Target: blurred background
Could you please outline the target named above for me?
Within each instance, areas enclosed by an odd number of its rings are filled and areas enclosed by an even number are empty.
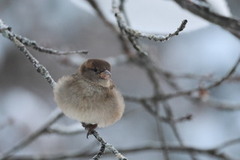
[[[163,43],[158,43],[146,40],[141,41],[146,49],[160,67],[177,75],[185,74],[212,75],[217,78],[221,78],[234,65],[240,54],[240,44],[238,39],[218,26],[211,24],[204,20],[179,7],[173,0],[151,0],[147,2],[143,0],[136,1],[126,0],[126,9],[131,26],[135,29],[149,33],[156,33],[165,34],[175,31],[183,19],[188,19],[187,28],[179,35]],[[82,0],[50,0],[33,1],[21,0],[0,0],[0,18],[8,25],[12,27],[13,32],[29,38],[36,41],[43,46],[60,50],[87,50],[90,52],[83,58],[102,58],[113,57],[124,54],[116,34],[101,21],[86,1]],[[1,36],[0,41],[0,154],[5,151],[38,128],[56,107],[53,98],[52,88],[35,70],[28,61],[11,42]],[[178,128],[185,144],[189,146],[208,149],[229,140],[240,137],[240,114],[238,110],[230,111],[218,110],[204,103],[192,103],[181,97],[169,101],[176,117],[180,117],[189,114],[193,116],[192,120],[178,124]],[[123,119],[112,126],[98,131],[106,140],[117,148],[129,148],[153,142],[160,141],[156,126],[156,120],[141,105],[126,102],[126,109]],[[89,152],[89,145],[92,151],[97,151],[99,146],[94,138],[86,139],[84,133],[70,136],[64,136],[49,134],[41,136],[32,143],[14,155],[47,155],[81,151]],[[125,95],[140,96],[152,96],[153,88],[144,71],[133,65],[127,64],[112,67],[113,78],[120,91]],[[55,80],[66,74],[72,74],[77,70],[76,66],[66,65],[65,60],[69,59],[80,65],[83,59],[80,55],[62,56],[48,55],[30,49],[31,53],[46,67]],[[210,96],[216,100],[229,103],[240,104],[240,88],[239,81],[226,83],[210,91]],[[217,12],[226,16],[240,17],[240,0],[229,0],[225,2],[215,1],[216,6]],[[141,159],[161,159],[161,152],[154,151],[125,154],[130,159],[134,160]],[[116,24],[112,11],[110,0],[98,1],[99,5],[110,22]],[[200,80],[186,79],[176,79],[177,83],[185,90],[193,88],[200,84]],[[163,125],[166,138],[166,143],[171,145],[178,144],[168,125]],[[225,149],[226,153],[237,159],[240,159],[240,147],[239,143]],[[64,125],[71,125],[77,122],[64,117],[56,123]],[[190,159],[186,154],[171,154],[172,159]],[[198,158],[205,160],[210,158],[205,156]],[[105,156],[101,159],[112,159],[114,158]]]

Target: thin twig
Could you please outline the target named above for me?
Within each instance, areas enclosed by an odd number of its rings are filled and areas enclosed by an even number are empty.
[[[197,105],[198,103],[202,104],[206,105],[206,106],[221,110],[232,112],[232,111],[236,111],[240,110],[240,103],[237,102],[233,103],[235,102],[224,101],[212,98],[213,97],[209,97],[206,101],[203,101],[198,98],[192,98],[193,102],[195,102]]]
[[[235,138],[237,139],[233,139],[225,142],[216,147],[216,150],[220,151],[221,150],[224,148],[231,146],[240,142],[240,138]]]
[[[166,143],[164,131],[161,119],[159,119],[160,115],[160,109],[162,109],[158,107],[158,101],[155,101],[155,99],[152,103],[155,110],[154,112],[156,113],[154,117],[156,121],[157,129],[159,137],[159,141],[161,142],[163,147],[165,146],[165,149],[163,151],[163,156],[165,160],[170,160],[168,148],[167,150],[167,143]],[[161,88],[157,78],[156,77],[154,71],[148,65],[144,65],[144,68],[146,72],[147,76],[149,79],[153,87],[154,96],[160,93]]]
[[[185,27],[187,23],[187,20],[183,20],[180,25],[175,32],[171,33],[170,33],[167,35],[152,34],[146,33],[141,32],[133,29],[129,27],[127,27],[125,28],[125,32],[126,32],[132,36],[136,38],[145,38],[150,40],[159,41],[161,42],[166,41],[175,36],[179,34]]]
[[[101,147],[99,151],[93,158],[95,160],[99,160],[104,153],[106,146],[105,145],[101,145]]]
[[[120,5],[117,5],[117,1],[115,0],[112,1],[112,6],[114,14],[116,18],[118,26],[123,36],[124,35],[128,32],[125,31],[125,27],[123,26],[128,26],[127,22],[129,21],[124,20],[124,18],[127,19],[127,17],[123,17],[127,15],[126,14],[122,15],[121,8],[122,7],[120,3]],[[140,57],[144,57],[148,56],[148,53],[142,49],[141,45],[139,45],[138,41],[132,36],[129,34],[127,34],[127,37],[129,41],[132,45],[133,47],[137,52]]]
[[[78,134],[85,133],[85,129],[82,127],[81,126],[79,123],[69,126],[57,125],[52,125],[52,126],[47,128],[45,132],[47,135],[47,133],[51,134],[55,133],[53,134],[64,135],[73,135]]]
[[[124,18],[126,22],[126,24],[130,26],[130,22],[126,12],[125,5],[126,0],[120,0],[119,9],[123,15]]]
[[[17,38],[13,32],[11,32],[8,26],[4,24],[2,20],[0,18],[0,33],[14,43],[32,64],[39,74],[40,73],[53,88],[56,83],[49,73],[47,69],[42,65],[41,65],[35,57],[29,52],[24,44],[19,40]],[[11,148],[2,155],[1,155],[0,159],[4,160],[10,157],[12,153],[13,153],[23,148],[35,139],[44,133],[48,131],[48,127],[61,117],[63,115],[62,112],[58,109],[56,109],[50,116],[48,120],[44,123],[42,127],[39,128],[33,133]],[[116,157],[120,160],[126,160],[126,158],[114,148],[114,147],[103,140],[95,130],[93,134],[96,139],[103,145],[108,149],[113,152]],[[100,148],[103,149],[103,147]]]
[[[174,119],[170,119],[169,117],[158,116],[158,119],[162,119],[160,120],[165,123],[170,123],[170,121],[174,121],[174,123],[178,123],[192,120],[192,115],[190,114],[188,114]],[[153,110],[151,105],[146,102],[148,101],[142,101],[141,103],[142,105],[151,115],[156,116],[157,116],[156,112]]]
[[[103,13],[97,2],[94,0],[86,0],[96,12],[98,16],[103,22],[104,24],[110,28],[113,32],[117,34],[119,40],[120,40],[124,53],[126,53],[128,55],[130,54],[130,50],[129,46],[125,37],[120,33],[119,32],[115,26],[116,25],[114,25],[110,22],[109,21]]]
[[[220,79],[211,84],[206,87],[200,87],[184,91],[179,91],[174,93],[164,94],[155,95],[151,97],[139,97],[127,96],[126,94],[125,98],[126,100],[139,103],[140,101],[147,100],[158,100],[158,101],[171,99],[172,98],[176,98],[182,96],[190,96],[195,92],[197,92],[201,90],[209,90],[214,88],[217,87],[223,83],[234,74],[236,70],[240,63],[240,56],[238,59],[231,69]]]
[[[48,54],[59,55],[77,54],[86,54],[89,52],[85,50],[69,51],[61,51],[50,48],[48,48],[41,46],[35,41],[29,39],[20,35],[16,34],[12,32],[10,27],[4,24],[2,20],[0,18],[0,34],[1,32],[3,36],[11,40],[12,42],[14,39],[15,43],[21,44],[19,43],[20,41],[26,48],[26,46],[29,47],[30,47],[40,52],[43,52]],[[18,47],[22,47],[21,45]],[[19,41],[19,42],[15,42],[18,41]]]
[[[86,0],[95,11],[100,19],[104,22],[103,23],[107,25],[112,31],[117,32],[117,30],[115,26],[108,20],[107,19],[101,9],[97,2],[94,0]]]
[[[25,56],[33,65],[34,67],[37,71],[39,73],[43,76],[43,78],[47,80],[48,83],[53,87],[55,85],[55,81],[53,79],[46,68],[41,64],[39,62],[28,50],[23,43],[19,41],[16,37],[14,33],[8,30],[3,30],[1,33],[2,35],[14,43],[17,47]],[[0,28],[9,28],[9,27],[5,25],[1,19],[0,20]]]
[[[85,55],[89,52],[87,50],[83,50],[71,51],[61,51],[50,48],[48,48],[41,46],[35,41],[29,39],[20,35],[14,34],[14,35],[16,38],[17,39],[26,46],[29,47],[30,47],[40,52],[41,52],[54,55],[62,55],[77,54],[81,54]]]
[[[175,2],[183,8],[188,10],[194,14],[203,18],[213,23],[222,27],[230,32],[237,37],[240,38],[240,21],[236,19],[228,17],[223,16],[213,12],[207,7],[203,5],[199,5],[195,3],[190,0],[174,0]]]
[[[167,101],[163,101],[165,102],[161,102],[163,103],[163,107],[165,111],[167,116],[170,120],[169,121],[170,127],[171,127],[174,134],[177,140],[181,147],[185,147],[185,145],[179,132],[176,124],[174,121],[174,117],[171,107]],[[191,152],[189,152],[189,155],[192,160],[196,160],[196,159],[195,155]]]
[[[179,132],[178,131],[176,124],[174,121],[174,116],[172,112],[171,107],[166,100],[161,103],[163,104],[163,108],[165,112],[168,119],[169,119],[169,123],[168,123],[172,129],[173,132],[180,145],[180,146],[184,147],[185,146]],[[150,81],[153,86],[154,90],[154,95],[165,92],[161,89],[161,88],[158,80],[155,74],[154,69],[155,68],[148,66],[150,65],[143,65],[146,66],[146,70]],[[158,102],[154,100],[153,103],[154,103],[156,115],[155,118],[158,124],[158,129],[161,134],[165,133],[162,130],[162,123],[161,119],[158,118],[159,116]],[[169,159],[168,154],[167,147],[165,152],[164,150],[164,156],[166,160]],[[161,142],[163,142],[163,146],[167,145],[165,143],[164,137],[163,135],[159,138],[161,138]],[[192,160],[196,160],[195,156],[191,153],[189,153]]]
[[[223,153],[219,153],[218,150],[215,149],[217,148],[203,149],[192,147],[170,146],[168,146],[168,150],[172,152],[179,153],[187,153],[192,152],[190,153],[198,154],[215,158],[223,160],[237,160]],[[65,153],[64,155],[60,154],[49,156],[32,156],[28,155],[24,156],[15,156],[8,159],[10,160],[57,160],[71,158],[86,158],[88,157],[93,153],[85,154],[81,152],[76,152],[74,153]],[[157,151],[165,149],[164,147],[160,146],[160,144],[158,143],[152,143],[150,144],[140,145],[125,149],[119,149],[120,152],[125,154],[136,153],[140,152],[141,153],[148,151]],[[106,152],[105,155],[109,155],[112,153],[110,152]]]
[[[166,160],[170,160],[169,152],[167,143],[165,137],[164,131],[163,124],[161,120],[162,119],[157,118],[160,116],[160,109],[162,109],[158,107],[158,105],[157,101],[153,102],[155,104],[153,104],[155,109],[156,115],[154,118],[155,118],[156,122],[159,140],[161,143],[164,149],[163,150],[163,158]]]
[[[99,136],[98,132],[96,132],[95,129],[92,133],[92,134],[101,144],[101,146],[105,146],[105,148],[112,152],[115,156],[117,158],[120,160],[127,160],[127,158],[122,155],[115,147],[108,143]],[[102,150],[102,147],[101,148]]]
[[[135,38],[146,38],[150,40],[158,41],[162,42],[170,39],[171,37],[176,36],[182,31],[183,31],[186,26],[187,22],[187,20],[183,20],[182,22],[175,32],[171,33],[167,34],[169,35],[150,34],[141,32],[131,28],[131,27],[128,26],[123,17],[121,10],[121,5],[118,6],[116,1],[114,0],[113,1],[113,10],[119,26],[122,31],[128,35]]]
[[[240,60],[240,55],[238,59],[230,71],[223,77],[218,81],[216,81],[216,82],[212,84],[207,87],[207,90],[214,88],[220,85],[225,81],[231,77],[235,72],[238,66],[239,66]]]
[[[22,149],[34,140],[44,133],[48,127],[54,123],[63,115],[61,111],[57,108],[51,113],[43,125],[36,130],[36,131],[32,133],[15,145],[1,155],[0,158],[1,160],[8,159],[14,153]]]

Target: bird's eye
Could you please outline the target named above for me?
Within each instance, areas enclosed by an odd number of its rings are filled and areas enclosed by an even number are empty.
[[[96,68],[91,69],[95,72],[99,71],[96,69],[98,68]]]

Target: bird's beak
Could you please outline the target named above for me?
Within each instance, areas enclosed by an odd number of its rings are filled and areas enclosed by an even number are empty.
[[[111,72],[107,70],[104,71],[100,73],[100,78],[107,80],[111,78]]]

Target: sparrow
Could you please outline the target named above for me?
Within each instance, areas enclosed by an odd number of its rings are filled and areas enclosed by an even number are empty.
[[[53,90],[55,102],[57,103],[57,105],[67,117],[81,122],[83,127],[88,130],[87,137],[98,127],[101,128],[111,125],[120,120],[123,114],[125,106],[124,100],[121,94],[116,87],[113,82],[111,78],[111,67],[109,63],[103,60],[99,59],[89,59],[81,65],[75,74],[64,76],[58,80]]]

